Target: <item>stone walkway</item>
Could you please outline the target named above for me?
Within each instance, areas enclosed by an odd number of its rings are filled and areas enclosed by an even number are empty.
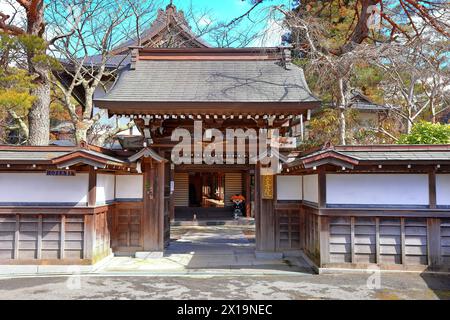
[[[311,269],[301,257],[291,257],[284,259],[257,259],[255,255],[255,245],[254,226],[181,226],[172,228],[172,241],[163,258],[144,260],[127,257],[115,257],[97,272],[104,274],[141,272],[161,275],[165,274],[170,275],[193,274],[250,275],[288,274],[303,273],[312,273]]]

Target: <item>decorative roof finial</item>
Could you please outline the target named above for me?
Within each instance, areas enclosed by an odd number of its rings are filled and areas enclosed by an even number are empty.
[[[170,2],[168,6],[167,4],[166,10],[171,9],[175,9],[176,8],[173,3],[173,0],[170,0]]]

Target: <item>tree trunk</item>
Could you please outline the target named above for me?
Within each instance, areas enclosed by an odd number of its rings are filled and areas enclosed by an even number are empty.
[[[345,108],[343,107],[339,107],[339,136],[340,144],[342,145],[346,145],[346,123]]]
[[[32,91],[32,93],[36,98],[31,108],[28,116],[29,126],[29,135],[28,144],[32,146],[45,146],[49,145],[50,140],[50,84],[45,80],[40,83],[36,84],[36,87]]]
[[[91,124],[90,123],[86,123],[83,121],[78,121],[75,125],[75,138],[77,146],[78,146],[83,142],[87,142],[88,140],[88,131],[91,126]]]
[[[39,75],[34,84],[35,86],[31,92],[36,98],[31,108],[28,116],[29,126],[29,135],[28,144],[34,146],[44,146],[49,145],[50,133],[50,108],[51,98],[50,75],[51,69],[47,66],[39,64],[43,62],[32,61],[37,55],[46,55],[46,49],[35,51],[31,51],[27,52],[28,66],[30,75]],[[26,6],[27,20],[27,34],[37,37],[45,42],[44,35],[45,31],[44,12],[44,1],[38,0],[36,1],[29,1]]]
[[[432,119],[431,120],[433,124],[436,124],[437,122],[436,108],[434,103],[434,99],[432,97],[430,100],[430,106],[432,117]]]
[[[409,103],[408,106],[408,116],[406,122],[407,120],[406,127],[406,134],[410,134],[412,130],[414,119],[413,121],[412,111],[412,107]]]
[[[339,140],[341,145],[346,145],[346,124],[345,109],[346,105],[344,87],[344,81],[341,77],[338,81],[339,87],[339,102],[338,106],[339,116]]]

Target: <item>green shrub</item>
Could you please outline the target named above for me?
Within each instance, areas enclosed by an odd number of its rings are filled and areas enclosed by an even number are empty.
[[[414,125],[410,134],[402,135],[398,142],[400,144],[450,144],[450,125],[437,123],[438,124],[434,124],[430,122],[423,121]]]

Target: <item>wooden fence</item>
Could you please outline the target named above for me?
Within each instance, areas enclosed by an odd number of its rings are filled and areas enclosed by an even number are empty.
[[[429,215],[422,217],[418,215],[411,217],[406,209],[404,213],[384,211],[382,215],[362,214],[360,209],[352,216],[352,209],[347,210],[345,216],[340,216],[336,214],[325,215],[319,208],[298,204],[277,204],[276,209],[276,238],[278,251],[297,250],[303,250],[318,267],[329,268],[366,268],[376,265],[383,269],[404,270],[450,270],[450,218],[429,217]]]
[[[108,206],[96,208],[28,208],[2,208],[0,214],[0,264],[92,264],[110,254],[110,226],[108,219],[112,213],[112,208]]]

